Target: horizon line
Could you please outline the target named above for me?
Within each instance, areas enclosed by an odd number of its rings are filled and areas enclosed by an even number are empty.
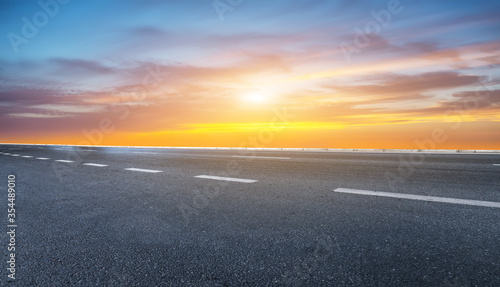
[[[249,150],[272,151],[294,151],[327,152],[375,152],[392,153],[390,152],[399,153],[460,153],[464,154],[471,153],[500,153],[500,150],[485,150],[463,149],[376,149],[354,148],[283,148],[275,147],[277,148],[265,147],[204,147],[182,146],[133,146],[101,145],[84,145],[62,144],[44,144],[12,143],[0,143],[0,145],[15,145],[38,146],[56,146],[79,147],[100,147],[123,148],[142,148],[165,149],[185,149],[232,150]]]

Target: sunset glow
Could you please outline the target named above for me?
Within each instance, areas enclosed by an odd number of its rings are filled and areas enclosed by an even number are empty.
[[[500,149],[500,2],[496,1],[272,1],[244,1],[223,13],[214,8],[211,1],[71,1],[46,7],[34,1],[4,1],[1,5],[2,27],[0,98],[0,143],[170,146],[373,148]]]

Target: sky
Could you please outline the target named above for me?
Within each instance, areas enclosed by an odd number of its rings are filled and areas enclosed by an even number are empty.
[[[342,0],[293,1],[207,0],[84,1],[52,0],[31,1],[1,0],[0,6],[0,143],[19,143],[146,146],[340,148],[425,149],[500,149],[500,1],[464,1],[390,0],[376,1]]]

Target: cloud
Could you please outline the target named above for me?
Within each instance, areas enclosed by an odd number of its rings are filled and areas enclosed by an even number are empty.
[[[462,92],[454,94],[452,99],[445,102],[440,103],[441,106],[448,107],[455,107],[459,106],[461,107],[465,107],[469,109],[475,109],[492,108],[500,110],[500,90],[492,90],[484,89],[486,90],[468,91]]]
[[[440,47],[438,42],[433,41],[422,41],[418,42],[411,42],[404,45],[402,49],[406,49],[412,55],[426,59],[431,60],[438,61],[447,60],[458,63],[462,61],[459,50],[454,48],[444,48]]]
[[[36,105],[30,106],[30,108],[37,109],[39,109],[51,111],[62,113],[94,113],[99,111],[102,110],[102,106],[92,105],[94,106],[88,105],[75,105],[53,104],[43,104],[41,105]]]
[[[74,75],[85,74],[89,74],[93,75],[98,74],[110,74],[115,72],[115,70],[100,63],[96,61],[93,61],[78,59],[53,58],[48,60],[50,64],[55,65],[58,74],[70,74]]]
[[[330,85],[324,86],[339,93],[345,97],[367,97],[366,103],[395,102],[403,100],[410,100],[428,98],[427,92],[431,92],[450,89],[467,86],[480,82],[480,77],[473,75],[464,75],[454,72],[432,72],[426,73],[408,76],[409,75],[402,75],[388,74],[368,77],[368,80],[378,80],[377,84],[343,85]],[[359,81],[361,83],[365,81],[361,78]]]
[[[63,91],[54,89],[32,88],[28,88],[15,86],[13,87],[9,87],[4,90],[0,91],[0,103],[2,103],[9,106],[14,105],[24,106],[29,105],[42,104],[51,103],[55,103],[61,100],[59,96],[63,95]]]
[[[54,118],[65,117],[62,115],[49,115],[45,114],[29,113],[11,113],[7,114],[8,117],[21,118],[34,118],[43,119],[50,118]]]

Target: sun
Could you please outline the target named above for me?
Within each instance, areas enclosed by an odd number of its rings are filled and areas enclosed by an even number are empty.
[[[259,91],[256,91],[248,93],[242,95],[241,98],[244,102],[245,102],[253,104],[260,104],[265,103],[268,97],[263,93]]]

